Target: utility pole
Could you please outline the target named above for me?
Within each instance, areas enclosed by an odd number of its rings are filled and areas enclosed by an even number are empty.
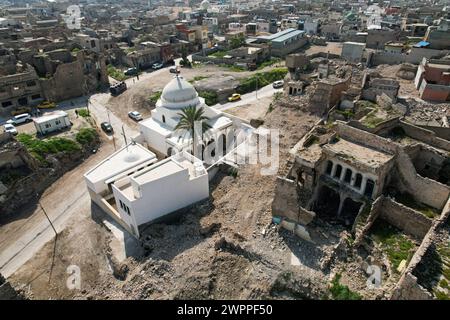
[[[114,131],[113,129],[112,135],[114,148],[116,152],[116,148],[115,139]],[[111,111],[107,110],[108,122],[111,126],[112,127],[111,121],[110,118],[110,112]]]
[[[56,237],[57,237],[58,234],[52,222],[48,216],[45,210],[40,201],[39,199],[38,202],[38,203],[40,207],[50,224],[54,232]],[[38,195],[37,196],[38,198]]]
[[[258,83],[259,79],[257,74],[255,74],[256,80],[256,85],[255,83],[256,87],[256,92],[255,90],[256,95],[256,99],[258,99],[258,94],[257,96],[258,90]]]
[[[128,150],[128,146],[126,137],[125,132],[124,125],[122,125],[122,134],[124,138],[125,144],[127,148],[127,152]]]

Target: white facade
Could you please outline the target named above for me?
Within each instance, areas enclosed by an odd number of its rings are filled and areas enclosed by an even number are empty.
[[[210,137],[213,139],[219,135],[224,134],[226,138],[230,133],[234,122],[220,111],[212,107],[206,105],[203,98],[199,97],[193,86],[186,81],[181,76],[176,76],[173,80],[168,83],[162,92],[161,97],[156,104],[156,108],[152,112],[151,118],[145,119],[139,123],[140,132],[143,140],[153,149],[165,155],[169,155],[176,151],[187,150],[192,150],[192,138],[190,132],[183,131],[175,129],[180,119],[180,114],[184,108],[191,106],[204,109],[204,116],[208,118],[207,122],[211,128],[205,132],[204,137]]]
[[[125,177],[115,182],[112,186],[113,193],[116,200],[117,209],[121,217],[129,227],[137,233],[136,227],[155,220],[167,214],[183,208],[209,197],[209,186],[208,175],[201,161],[186,152],[183,152],[159,162],[130,176]]]
[[[86,173],[84,177],[92,200],[114,219],[135,236],[139,237],[139,226],[152,221],[172,212],[181,209],[209,197],[209,187],[208,174],[201,161],[186,152],[180,153],[158,162],[156,156],[150,151],[138,143],[132,143],[117,151]]]
[[[318,22],[316,21],[308,20],[304,22],[304,31],[309,35],[316,35],[318,30]]]
[[[56,112],[47,113],[42,116],[38,118],[33,118],[34,125],[38,134],[42,134],[44,135],[51,132],[72,126],[67,113],[63,111],[54,111]]]

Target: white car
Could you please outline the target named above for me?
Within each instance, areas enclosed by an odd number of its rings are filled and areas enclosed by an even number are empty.
[[[16,128],[11,124],[5,124],[4,127],[4,131],[12,134],[15,135],[18,133]]]
[[[282,80],[277,81],[273,82],[272,86],[273,86],[274,89],[282,88],[284,84],[284,81]]]
[[[152,69],[157,70],[163,68],[163,64],[161,63],[155,63],[152,65]]]
[[[135,111],[132,111],[128,113],[128,116],[132,119],[136,121],[139,121],[143,119],[141,114],[139,112]]]
[[[24,123],[32,121],[31,115],[27,113],[23,113],[15,116],[6,122],[8,124],[10,124],[15,125]]]

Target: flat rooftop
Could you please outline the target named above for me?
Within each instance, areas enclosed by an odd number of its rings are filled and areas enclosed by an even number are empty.
[[[85,177],[93,183],[106,180],[133,168],[138,165],[145,163],[150,163],[156,161],[156,155],[144,147],[139,144],[130,144],[122,148],[108,157],[86,173]]]
[[[348,141],[341,138],[336,143],[324,145],[323,149],[335,154],[342,159],[348,162],[352,162],[357,163],[373,168],[378,168],[384,165],[390,161],[394,156],[383,152],[382,152]]]
[[[157,164],[132,176],[135,181],[140,185],[148,183],[179,172],[185,169],[183,166],[176,162],[170,157],[169,160],[164,162],[160,164]]]
[[[62,117],[68,116],[68,114],[66,112],[59,110],[57,111],[46,113],[42,116],[41,117],[33,118],[33,121],[36,123],[44,123],[48,121],[56,119]]]

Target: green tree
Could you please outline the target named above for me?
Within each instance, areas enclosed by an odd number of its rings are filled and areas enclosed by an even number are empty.
[[[195,122],[201,122],[202,128],[202,134],[211,127],[206,121],[210,119],[204,115],[204,110],[203,106],[198,109],[194,106],[190,106],[185,108],[179,113],[180,119],[178,123],[175,128],[177,130],[184,130],[191,133],[193,139],[192,154],[196,156],[196,148],[197,144],[196,137],[194,132],[195,128]]]
[[[234,49],[241,47],[244,43],[245,45],[245,36],[243,34],[239,34],[239,35],[234,37],[230,39],[230,46],[233,50]]]

